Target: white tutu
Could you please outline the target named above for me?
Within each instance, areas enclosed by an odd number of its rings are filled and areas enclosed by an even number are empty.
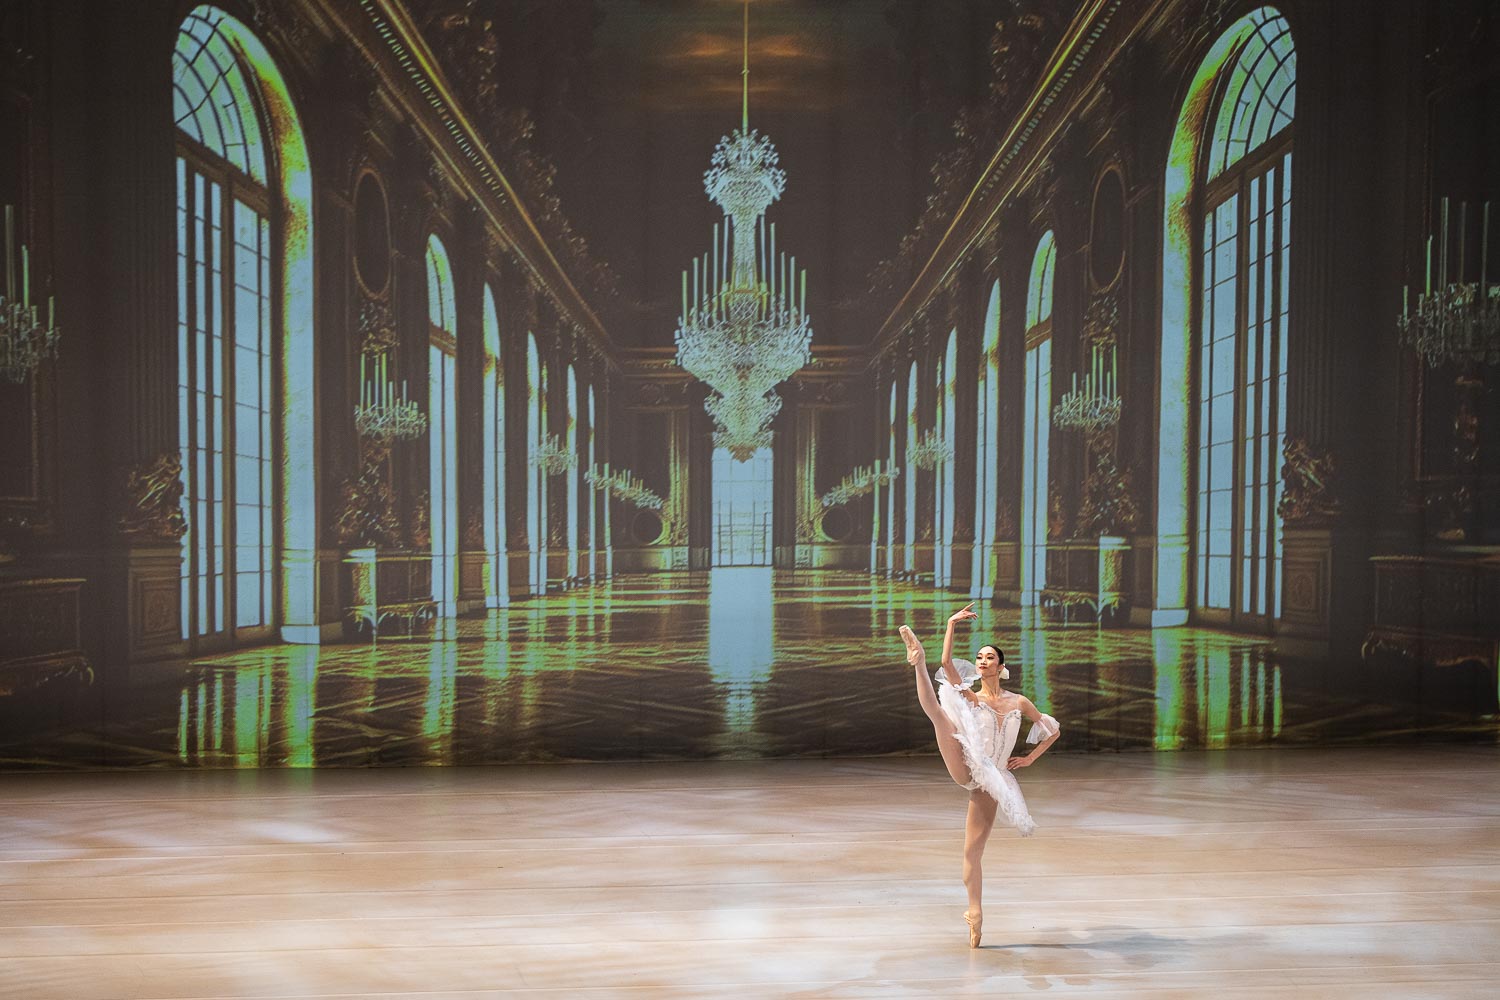
[[[1021,719],[1020,708],[1014,709],[1001,716],[985,705],[973,703],[965,699],[960,689],[949,682],[940,669],[938,691],[940,705],[955,727],[954,734],[962,749],[972,778],[966,788],[982,790],[996,801],[1005,820],[1024,836],[1030,836],[1037,826],[1029,813],[1018,782],[1006,765],[1017,740]],[[1059,727],[1055,719],[1045,714],[1031,727],[1026,743],[1035,744],[1059,732]],[[972,662],[956,659],[952,662],[967,686],[979,675]]]

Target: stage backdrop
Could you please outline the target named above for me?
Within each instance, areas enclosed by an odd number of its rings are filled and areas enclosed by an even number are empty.
[[[1016,689],[1062,723],[1061,751],[1167,750],[1496,739],[1500,611],[1500,269],[1489,244],[1500,237],[1500,4],[1387,0],[1367,4],[982,0],[226,0],[220,5],[14,0],[0,9],[0,197],[6,208],[6,288],[0,319],[0,767],[264,767],[932,753],[935,743],[895,630],[910,623],[937,664],[947,617],[973,603],[953,651],[1002,648]]]

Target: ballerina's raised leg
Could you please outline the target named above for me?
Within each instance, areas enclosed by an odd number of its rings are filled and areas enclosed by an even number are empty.
[[[972,783],[972,777],[962,749],[955,736],[953,724],[939,704],[928,670],[924,648],[910,628],[902,624],[899,632],[906,646],[908,663],[915,667],[915,679],[919,703],[932,724],[941,755],[950,775],[956,783],[967,788]]]

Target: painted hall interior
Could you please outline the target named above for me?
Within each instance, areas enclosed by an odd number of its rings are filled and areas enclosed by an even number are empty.
[[[679,273],[717,221],[700,187],[713,140],[739,121],[737,5],[643,0],[224,0],[218,3],[16,0],[0,7],[1,203],[13,205],[36,302],[55,297],[60,351],[18,383],[0,382],[0,701],[7,763],[341,763],[909,752],[927,746],[899,677],[864,673],[899,661],[897,618],[935,633],[950,608],[975,599],[1020,652],[1022,689],[1067,701],[1085,724],[1064,748],[1161,749],[1427,732],[1493,739],[1500,651],[1500,400],[1491,363],[1429,366],[1397,336],[1405,287],[1417,296],[1446,197],[1467,281],[1477,280],[1481,205],[1500,194],[1500,2],[1289,0],[1270,6],[1227,0],[846,0],[752,3],[750,118],[780,142],[789,195],[772,213],[812,274],[813,362],[782,386],[773,447],[742,464],[716,453],[702,386],[674,363]],[[378,358],[428,421],[426,435],[384,446],[358,432],[354,411]],[[1052,423],[1076,375],[1118,390],[1119,423],[1087,436]],[[594,488],[604,466],[632,473],[659,509]],[[825,505],[850,472],[876,464],[898,477]],[[755,497],[753,524],[729,513],[736,482]],[[579,670],[616,684],[603,715]],[[534,457],[552,444],[579,457],[554,473]]]

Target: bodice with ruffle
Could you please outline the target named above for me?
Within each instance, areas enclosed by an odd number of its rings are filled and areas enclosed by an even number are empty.
[[[966,788],[982,790],[996,801],[1006,820],[1024,836],[1028,836],[1036,829],[1016,779],[1006,765],[1018,739],[1022,714],[1019,707],[999,714],[986,704],[976,704],[964,698],[961,689],[949,682],[944,672],[939,671],[939,703],[955,728],[954,734],[962,749],[972,778]],[[1026,743],[1035,744],[1056,734],[1060,729],[1055,719],[1045,713],[1032,725]],[[963,678],[971,682],[978,673],[970,662],[954,659],[954,664]]]

